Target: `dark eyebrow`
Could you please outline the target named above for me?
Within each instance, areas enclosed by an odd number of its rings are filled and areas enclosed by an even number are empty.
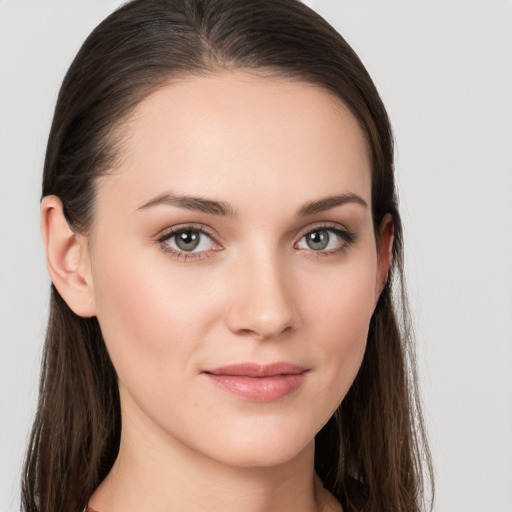
[[[174,195],[166,193],[158,196],[145,203],[137,209],[137,211],[147,209],[159,205],[168,205],[215,215],[236,217],[237,213],[230,205],[224,202],[207,199],[198,196],[182,195]],[[299,209],[298,216],[304,217],[328,210],[347,203],[355,203],[365,207],[369,205],[358,195],[352,193],[348,193],[329,197],[307,203]]]
[[[215,215],[236,217],[236,213],[232,207],[228,204],[223,202],[202,198],[197,196],[183,195],[162,194],[148,201],[138,208],[137,211],[147,209],[159,205],[168,205]]]
[[[317,213],[329,210],[335,207],[343,205],[347,203],[356,203],[366,208],[368,205],[364,199],[357,195],[352,193],[338,195],[327,197],[322,199],[306,203],[305,205],[301,207],[298,213],[299,216],[308,216]]]

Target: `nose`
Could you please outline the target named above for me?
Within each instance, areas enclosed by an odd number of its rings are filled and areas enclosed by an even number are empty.
[[[254,256],[238,262],[232,274],[231,287],[232,292],[227,317],[227,323],[230,330],[239,335],[253,336],[262,339],[276,338],[284,333],[295,329],[297,321],[296,311],[294,305],[294,297],[291,280],[284,261],[280,263],[278,255],[274,257],[263,255],[260,257]]]

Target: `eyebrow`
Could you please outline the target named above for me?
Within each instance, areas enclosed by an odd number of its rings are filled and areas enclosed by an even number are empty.
[[[307,216],[326,211],[339,206],[349,203],[355,203],[367,208],[368,206],[367,202],[359,196],[353,193],[348,193],[328,197],[307,203],[298,210],[298,215],[302,217]]]
[[[229,204],[219,201],[212,200],[196,196],[184,195],[174,195],[165,193],[158,196],[145,203],[136,210],[143,210],[160,205],[165,205],[174,206],[194,211],[210,214],[224,216],[236,217],[236,212]]]
[[[154,198],[145,203],[137,209],[137,211],[146,209],[160,205],[168,205],[209,214],[223,216],[236,217],[237,213],[232,206],[225,202],[208,199],[197,196],[185,195],[176,195],[165,193]],[[358,204],[366,208],[368,205],[364,199],[353,193],[348,193],[328,197],[306,203],[298,211],[298,216],[303,217],[330,210],[331,209],[349,203],[353,203]]]

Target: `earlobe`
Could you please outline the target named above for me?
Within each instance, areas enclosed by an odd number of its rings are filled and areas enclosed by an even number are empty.
[[[45,251],[47,268],[53,283],[64,300],[73,312],[79,316],[86,317],[96,316],[94,294],[87,241],[85,237],[74,232],[70,227],[64,215],[61,200],[55,196],[44,196],[41,205],[41,233]]]
[[[389,269],[391,265],[393,256],[394,228],[394,222],[392,217],[390,214],[386,214],[383,219],[379,228],[379,232],[377,242],[377,275],[375,291],[375,300],[377,302],[387,282]]]

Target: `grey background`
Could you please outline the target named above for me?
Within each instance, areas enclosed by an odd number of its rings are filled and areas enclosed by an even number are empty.
[[[308,2],[340,31],[358,53],[374,79],[388,109],[395,130],[397,142],[397,169],[405,227],[408,283],[417,336],[420,376],[437,477],[436,512],[512,512],[512,3],[508,0],[313,0]],[[49,281],[44,267],[38,217],[40,181],[46,139],[59,84],[74,54],[93,27],[121,2],[112,0],[0,0],[0,512],[19,510],[18,476],[36,399],[41,346],[46,318]]]

